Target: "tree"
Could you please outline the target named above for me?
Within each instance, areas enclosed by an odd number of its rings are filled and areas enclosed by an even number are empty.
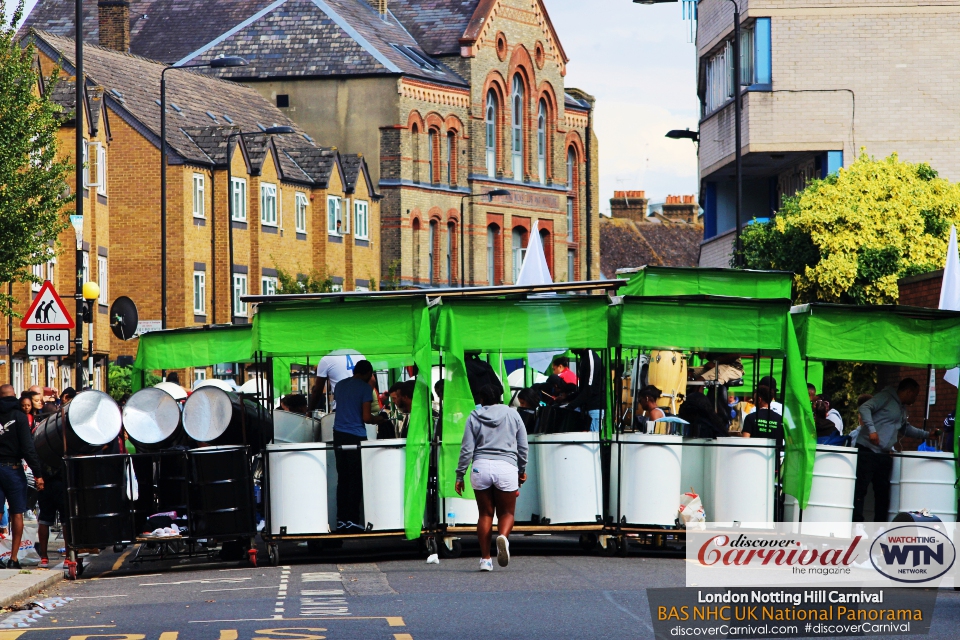
[[[916,164],[900,161],[896,154],[879,161],[863,153],[850,167],[822,180],[815,180],[793,197],[786,198],[776,218],[767,223],[749,224],[743,235],[744,264],[751,269],[780,269],[795,272],[794,298],[799,303],[820,301],[853,304],[888,304],[898,302],[897,279],[942,268],[951,225],[960,222],[960,186],[939,177],[927,163]],[[877,366],[868,364],[842,362],[826,364],[824,386],[848,425],[856,426],[856,398],[863,393],[873,393],[877,383]]]
[[[40,92],[41,73],[35,64],[36,55],[32,44],[22,47],[16,40],[16,26],[23,14],[24,0],[19,1],[9,22],[0,22],[0,282],[16,282],[37,281],[31,266],[46,263],[55,255],[57,237],[68,226],[64,207],[74,200],[66,178],[74,167],[67,161],[58,159],[58,134],[63,116],[62,109],[48,98],[57,80],[56,76],[46,83],[46,91]],[[11,315],[16,300],[5,292],[0,292],[0,314]],[[0,13],[6,16],[6,1],[0,0]]]
[[[313,271],[309,275],[297,274],[296,276],[281,269],[277,269],[278,287],[278,293],[288,294],[303,293],[328,293],[333,291],[334,284],[332,278],[324,273],[317,271]]]
[[[111,366],[109,369],[108,382],[109,394],[119,403],[124,397],[132,392],[132,385],[131,381],[132,373],[132,367],[128,366]],[[145,373],[145,382],[144,387],[154,386],[163,380],[153,372],[149,371]]]

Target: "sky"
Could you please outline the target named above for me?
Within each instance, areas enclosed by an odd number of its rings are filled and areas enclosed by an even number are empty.
[[[690,140],[672,140],[664,137],[668,130],[688,128],[696,130],[699,111],[695,84],[696,54],[695,45],[689,42],[690,24],[682,19],[680,2],[640,6],[629,0],[543,0],[569,59],[565,86],[579,88],[596,97],[595,126],[600,148],[600,212],[609,213],[609,201],[615,190],[645,190],[651,202],[662,202],[665,196],[695,194],[698,188],[696,147]],[[37,0],[27,0],[27,11]],[[8,7],[16,0],[7,0]]]

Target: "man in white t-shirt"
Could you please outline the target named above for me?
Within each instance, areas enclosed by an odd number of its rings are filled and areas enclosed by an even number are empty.
[[[366,359],[362,354],[327,355],[322,358],[317,366],[315,384],[311,393],[309,410],[313,410],[326,405],[320,401],[325,398],[325,392],[331,397],[330,406],[326,410],[331,411],[335,409],[335,403],[332,398],[336,386],[339,381],[352,377],[355,363]]]

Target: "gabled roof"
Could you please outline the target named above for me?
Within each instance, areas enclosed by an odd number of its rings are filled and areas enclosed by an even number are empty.
[[[419,43],[425,52],[431,55],[460,55],[460,41],[481,0],[390,0],[388,5],[390,11]]]
[[[369,3],[358,0],[130,0],[132,53],[169,63],[208,60],[219,55],[240,55],[251,63],[245,67],[220,70],[220,76],[235,79],[273,77],[293,77],[404,74],[442,83],[465,86],[466,82],[447,66],[429,57],[410,33],[392,16],[383,19]],[[73,34],[73,3],[69,0],[39,0],[21,30],[36,28],[66,37]],[[86,39],[98,43],[97,0],[83,0]]]
[[[40,82],[40,91],[49,93],[50,100],[61,107],[59,117],[60,123],[75,126],[76,84],[74,78],[61,77],[55,83],[49,78],[42,78]],[[109,137],[109,126],[105,110],[103,87],[95,86],[87,86],[85,90],[85,123],[90,136],[96,136],[99,132],[101,125],[105,126]]]
[[[695,267],[699,265],[700,245],[703,235],[703,226],[678,223],[640,223],[629,219],[601,217],[600,240],[601,273],[613,277],[618,270],[646,265],[681,267]]]

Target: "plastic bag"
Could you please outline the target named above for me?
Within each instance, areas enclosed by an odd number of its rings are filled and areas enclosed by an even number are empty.
[[[38,526],[36,522],[25,522],[23,534],[18,555],[18,559],[21,565],[38,565],[40,561],[40,557],[37,551],[34,547],[35,543],[38,539]],[[11,557],[12,540],[9,535],[0,537],[0,557],[5,563],[9,561]]]
[[[691,526],[701,530],[705,529],[706,516],[699,495],[690,492],[681,494],[679,512],[680,522],[690,528]]]

